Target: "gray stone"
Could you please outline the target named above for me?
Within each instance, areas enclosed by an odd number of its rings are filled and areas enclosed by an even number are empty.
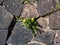
[[[39,16],[37,10],[35,6],[28,3],[24,6],[24,8],[21,14],[21,17],[27,18],[38,17]]]
[[[55,45],[60,45],[60,43],[55,43],[57,44],[52,44]]]
[[[38,8],[37,7],[39,15],[42,16],[43,16],[48,13],[54,10],[56,6],[56,1],[54,0],[39,0],[39,2],[37,6]]]
[[[0,45],[5,45],[6,41],[5,43],[7,36],[8,30],[4,30],[0,29]]]
[[[60,0],[57,1],[60,2]]]
[[[41,42],[36,41],[32,41],[27,44],[29,45],[47,45]]]
[[[3,1],[4,0],[0,0],[0,5]]]
[[[22,8],[23,8],[23,4],[19,1],[21,0],[4,0],[4,5],[6,10],[7,9],[12,15],[17,16],[19,16]]]
[[[2,7],[0,5],[0,28],[8,28],[13,18],[13,16]]]
[[[53,29],[58,29],[59,31],[60,27],[60,11],[58,11],[53,13],[52,13],[49,18],[50,21],[49,22],[50,28]]]
[[[54,40],[54,43],[60,43],[60,30],[57,30],[56,33]]]
[[[21,22],[17,22],[12,32],[12,33],[7,42],[8,44],[11,43],[12,45],[16,44],[14,45],[23,44],[30,42],[32,38],[32,32],[30,31],[26,31],[21,24],[23,24]]]
[[[40,43],[40,41],[46,44],[52,44],[54,38],[55,32],[54,31],[51,31],[47,32],[41,34],[37,34],[39,35],[35,37],[34,40],[35,41],[39,41]]]
[[[47,28],[49,25],[49,17],[45,18],[40,18],[37,20],[40,25],[44,28]]]
[[[34,43],[32,44],[28,44],[31,45],[39,45],[41,44]]]

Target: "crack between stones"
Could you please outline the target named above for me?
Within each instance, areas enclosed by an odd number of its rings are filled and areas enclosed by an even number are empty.
[[[41,17],[44,17],[42,18],[46,17],[46,16],[51,14],[60,10],[60,9],[57,9],[53,11],[43,15],[44,16],[39,16],[35,19],[37,20]]]
[[[16,23],[16,18],[15,15],[9,27],[8,28],[8,34],[6,40],[7,41],[11,34],[14,27]],[[46,14],[43,15],[45,16],[40,16],[35,19],[37,20],[41,17],[46,17],[49,13],[49,15],[60,10],[60,9],[56,10],[55,10]],[[21,11],[18,17],[19,19],[20,17],[24,7],[21,9]],[[3,4],[4,1],[0,4],[0,5],[4,5]],[[55,34],[53,39],[54,40],[56,33]],[[53,40],[52,44],[55,42]],[[7,45],[6,43],[5,45]]]
[[[6,40],[7,41],[10,36],[15,25],[17,21],[16,20],[16,16],[13,16],[13,20],[11,22],[10,26],[8,28],[8,34]],[[19,19],[20,17],[24,7],[21,9],[21,11],[18,17]],[[5,45],[9,45],[7,44],[5,43]]]
[[[14,26],[15,26],[16,22],[15,17],[15,15],[13,19],[11,22],[10,26],[8,28],[8,32],[6,40],[7,41],[11,34]],[[6,43],[5,45],[7,45]]]

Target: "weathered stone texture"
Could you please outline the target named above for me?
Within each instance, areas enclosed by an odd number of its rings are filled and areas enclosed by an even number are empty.
[[[7,8],[7,12],[8,10],[12,15],[17,16],[19,16],[22,8],[23,8],[23,4],[19,1],[21,0],[4,0],[4,5],[6,10]]]
[[[0,0],[0,5],[3,1],[4,0]]]
[[[54,40],[54,43],[60,43],[60,30],[57,30],[56,33]]]
[[[37,8],[40,16],[43,16],[48,13],[54,10],[56,6],[56,1],[54,0],[39,0],[39,2],[37,6],[39,8]]]
[[[60,4],[60,0],[39,0],[38,4],[37,2],[34,2],[37,0],[30,0],[31,3],[22,4],[20,1],[22,0],[3,0],[5,1],[1,0],[0,1],[0,6],[1,4],[0,9],[0,45],[5,45],[6,42],[7,44],[10,45],[24,45],[22,44],[27,45],[60,45],[60,11],[53,12],[53,13],[48,16],[44,17],[41,17],[37,20],[38,22],[42,27],[41,30],[39,27],[40,30],[45,31],[41,33],[39,32],[38,31],[36,37],[35,35],[33,39],[32,35],[32,31],[30,30],[31,31],[26,31],[26,30],[21,24],[23,23],[19,22],[16,22],[16,25],[15,22],[12,23],[13,24],[10,28],[12,27],[13,29],[12,28],[12,32],[10,36],[7,41],[6,40],[8,33],[8,28],[11,24],[13,18],[14,15],[16,17],[20,15],[21,12],[21,17],[25,18],[24,19],[28,18],[37,17],[40,15],[40,16],[44,16],[46,14],[50,12],[52,12],[52,11],[57,9],[56,6],[59,2]],[[55,28],[57,30],[55,33]],[[22,13],[21,11],[22,9]],[[15,24],[15,26],[13,25]],[[14,26],[14,29],[13,27]]]
[[[30,31],[26,31],[23,27],[22,25],[21,27],[21,22],[17,22],[12,32],[12,33],[7,42],[9,44],[10,43],[14,45],[15,44],[16,45],[20,44],[24,44],[30,42],[32,38],[32,32]]]
[[[49,18],[49,22],[51,30],[52,29],[58,29],[59,31],[60,27],[60,11],[59,11],[52,13]]]
[[[4,30],[0,29],[0,45],[5,45],[6,41],[5,43],[7,36],[8,30]]]
[[[29,45],[47,45],[41,42],[36,41],[32,41],[27,44]]]
[[[52,44],[54,38],[55,32],[53,31],[48,31],[42,34],[37,34],[39,35],[35,37],[34,40],[37,41],[42,42],[46,44]]]
[[[42,28],[47,28],[49,25],[49,17],[45,17],[47,18],[40,18],[39,17],[38,22],[40,26],[41,24]]]
[[[31,43],[28,45],[39,45],[41,44],[35,43]]]
[[[24,7],[23,11],[21,15],[23,15],[20,17],[29,18],[34,17],[38,17],[39,16],[37,10],[35,6],[28,3],[24,6]]]
[[[60,43],[55,43],[57,44],[52,44],[55,45],[60,45]]]
[[[8,28],[13,18],[13,16],[2,7],[0,5],[0,28]]]

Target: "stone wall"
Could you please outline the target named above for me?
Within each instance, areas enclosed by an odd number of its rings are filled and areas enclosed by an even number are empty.
[[[35,0],[30,0],[30,3],[23,4],[21,1],[22,0],[0,0],[0,45],[60,45],[60,9],[56,9],[58,8],[56,7],[58,3],[59,5],[60,1],[60,0],[38,0],[38,2]],[[38,34],[37,35],[33,37],[32,35],[32,31],[30,30],[31,31],[26,31],[25,29],[21,24],[21,22],[16,22],[16,17],[20,17],[19,16],[23,17],[24,19],[29,18],[36,17],[37,18],[38,16],[38,21],[37,19],[38,23],[43,27],[40,29],[43,29],[41,30],[45,32],[42,33],[38,32]]]

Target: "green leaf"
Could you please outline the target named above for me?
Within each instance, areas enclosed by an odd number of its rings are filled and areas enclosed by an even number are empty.
[[[58,2],[56,5],[57,10],[58,9],[60,9],[60,4]]]

